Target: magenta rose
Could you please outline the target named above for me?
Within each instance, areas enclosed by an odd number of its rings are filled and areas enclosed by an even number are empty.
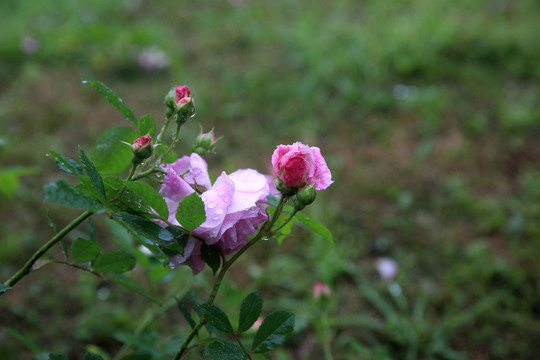
[[[301,188],[308,184],[314,185],[316,190],[324,190],[334,182],[331,179],[331,173],[318,147],[310,147],[299,142],[289,145],[279,145],[274,152],[272,156],[272,162],[275,176],[284,182],[288,187],[295,188]]]
[[[185,156],[174,163],[165,165],[166,175],[160,191],[166,202],[169,210],[169,222],[175,225],[180,225],[175,218],[177,207],[181,200],[195,191],[194,187],[201,193],[201,198],[205,205],[206,221],[191,233],[196,237],[190,237],[184,250],[184,256],[179,254],[170,258],[171,267],[181,264],[189,265],[195,275],[205,267],[201,254],[201,238],[207,245],[216,245],[225,254],[229,254],[245,246],[260,224],[266,221],[265,202],[270,190],[269,185],[265,176],[252,169],[238,170],[228,176],[224,171],[216,180],[212,186],[208,176],[206,163],[202,157],[194,153],[189,157]],[[179,176],[184,173],[183,177]]]

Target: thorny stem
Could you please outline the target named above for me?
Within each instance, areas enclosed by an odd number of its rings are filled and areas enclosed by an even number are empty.
[[[282,211],[285,204],[289,197],[282,196],[280,199],[273,216],[264,223],[255,237],[250,240],[247,244],[231,257],[228,261],[224,261],[207,302],[208,304],[212,304],[216,296],[225,274],[231,266],[241,255],[262,238],[268,236],[272,227],[275,223],[278,217]],[[195,328],[193,329],[180,348],[173,359],[178,360],[182,358],[188,347],[192,339],[197,335],[199,330],[204,324],[206,320],[202,316]]]
[[[94,213],[90,210],[87,210],[78,217],[71,222],[59,232],[54,236],[45,244],[32,255],[32,256],[21,269],[14,274],[10,279],[5,282],[5,285],[12,287],[15,284],[30,272],[32,267],[37,260],[54,245],[59,241],[72,230],[86,219]]]

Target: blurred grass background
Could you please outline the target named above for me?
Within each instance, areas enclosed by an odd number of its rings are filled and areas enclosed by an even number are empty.
[[[90,150],[100,134],[113,125],[128,125],[120,114],[80,81],[101,80],[115,90],[139,117],[151,112],[157,120],[164,116],[163,97],[173,84],[188,84],[194,91],[198,115],[187,125],[178,154],[188,151],[200,126],[225,137],[208,161],[214,174],[248,166],[268,173],[271,154],[277,144],[299,141],[321,148],[336,181],[307,212],[333,230],[335,248],[298,225],[281,247],[272,241],[261,244],[232,269],[223,307],[234,312],[245,293],[259,289],[265,299],[264,312],[284,307],[297,313],[297,330],[284,349],[274,352],[273,359],[329,359],[322,351],[327,341],[335,359],[535,359],[540,349],[540,146],[540,37],[538,31],[540,4],[537,0],[375,1],[209,1],[5,0],[0,3],[0,153],[1,279],[6,280],[51,234],[43,208],[48,207],[55,222],[62,226],[79,213],[42,202],[42,185],[63,175],[45,155],[49,150],[77,158],[77,145]],[[49,266],[28,276],[0,301],[0,359],[30,359],[42,352],[65,353],[78,360],[87,348],[112,357],[125,344],[156,359],[168,352],[169,335],[183,336],[188,329],[177,308],[169,309],[136,337],[132,336],[146,313],[158,312],[156,305],[110,283],[60,266]],[[143,264],[132,273],[163,298],[183,294],[189,286],[204,300],[212,277],[209,269],[195,279],[183,268],[167,274],[160,268]],[[97,218],[97,237],[104,246],[114,248],[121,234],[110,231],[107,221]],[[400,268],[395,279],[382,279],[375,267],[380,258],[393,258]],[[328,282],[333,292],[327,302],[313,301],[310,290],[316,281]],[[328,332],[321,336],[320,313],[327,314]],[[59,248],[50,255],[60,259]]]

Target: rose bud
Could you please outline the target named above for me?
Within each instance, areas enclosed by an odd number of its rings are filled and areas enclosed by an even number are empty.
[[[183,124],[187,119],[195,114],[195,107],[194,100],[191,96],[191,91],[187,85],[177,85],[172,88],[168,93],[165,98],[165,103],[167,106],[167,110],[166,115],[168,118],[174,114],[174,113],[178,113],[177,122],[179,126]]]
[[[296,211],[299,211],[303,209],[308,205],[314,202],[314,201],[316,197],[316,193],[315,186],[313,185],[308,185],[298,190],[296,197],[295,205],[294,207]]]
[[[301,188],[308,184],[315,186],[315,190],[324,190],[334,182],[331,179],[331,173],[326,164],[325,160],[322,156],[319,147],[310,147],[299,142],[289,145],[279,145],[274,152],[272,156],[272,162],[275,176],[282,181],[288,188]]]
[[[132,161],[134,164],[138,165],[143,161],[151,156],[153,152],[153,141],[151,135],[147,135],[139,137],[135,140],[131,146],[134,155]]]
[[[193,151],[202,156],[206,155],[209,152],[214,152],[215,150],[216,144],[219,139],[216,139],[213,129],[207,133],[200,133],[196,139],[196,143],[193,147]]]

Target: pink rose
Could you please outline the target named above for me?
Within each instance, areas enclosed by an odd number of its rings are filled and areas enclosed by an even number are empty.
[[[310,147],[299,142],[289,145],[279,145],[274,152],[272,156],[272,162],[275,176],[284,182],[288,187],[295,188],[303,187],[308,184],[314,185],[316,190],[324,190],[334,182],[331,179],[331,173],[318,147]]]
[[[249,236],[254,234],[258,226],[266,220],[265,202],[270,190],[266,177],[254,170],[250,169],[238,170],[228,176],[224,171],[216,180],[212,186],[208,176],[206,163],[202,157],[194,153],[189,157],[185,156],[174,163],[165,165],[165,169],[168,173],[165,177],[160,192],[167,204],[169,211],[169,222],[175,225],[179,225],[175,217],[178,204],[185,197],[198,190],[205,205],[206,221],[191,233],[209,245],[215,244],[225,254],[229,254],[245,246],[249,240]],[[178,255],[171,257],[171,266],[185,264],[190,266],[195,275],[205,267],[201,255],[201,241],[191,236],[184,250],[184,256]],[[178,176],[185,172],[183,177]]]

